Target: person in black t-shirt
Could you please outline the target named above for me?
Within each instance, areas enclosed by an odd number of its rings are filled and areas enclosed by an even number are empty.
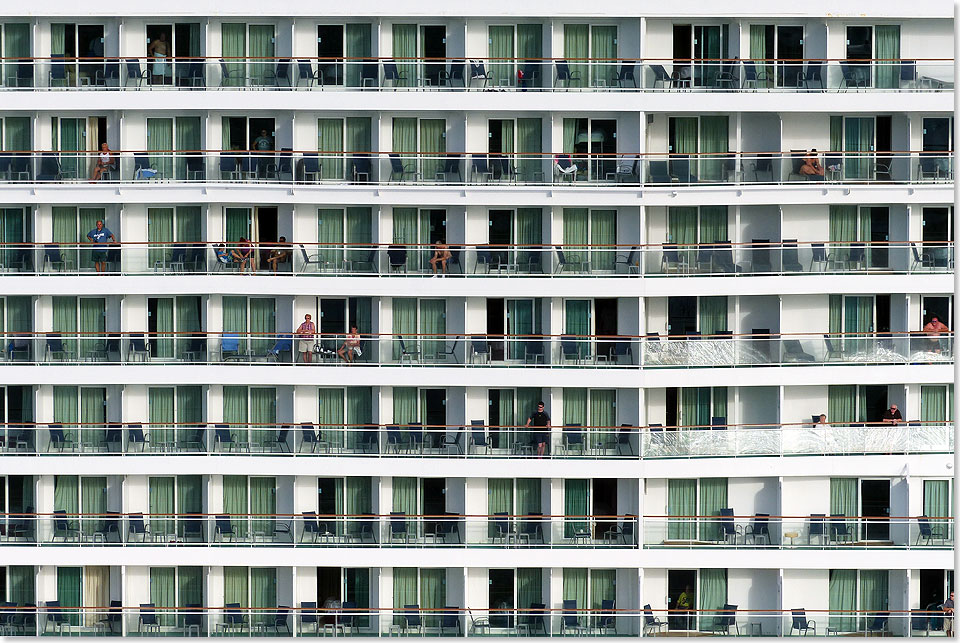
[[[537,410],[528,418],[525,426],[528,427],[532,426],[541,429],[533,433],[534,440],[537,444],[537,456],[542,457],[546,454],[549,440],[550,416],[544,412],[544,405],[543,401],[539,401],[537,405]]]
[[[902,415],[896,404],[891,404],[889,409],[885,410],[882,416],[882,422],[886,424],[898,424],[903,421]]]

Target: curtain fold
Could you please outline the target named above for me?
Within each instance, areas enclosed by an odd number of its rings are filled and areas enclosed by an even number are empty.
[[[157,336],[151,339],[154,351],[154,356],[160,358],[172,358],[174,355],[174,299],[172,298],[156,298],[156,304],[155,319]]]
[[[859,609],[861,610],[860,631],[865,631],[869,623],[873,622],[875,613],[889,609],[889,571],[884,569],[870,569],[868,570],[859,570],[860,588],[860,600]]]
[[[172,567],[151,567],[149,571],[150,602],[158,608],[157,620],[162,627],[172,626],[175,622],[175,612],[169,610],[177,606],[175,594],[175,578],[176,570]]]
[[[223,567],[224,595],[223,604],[237,603],[242,607],[247,607],[249,603],[248,581],[249,571],[247,567]]]
[[[405,346],[412,349],[417,346],[417,338],[413,335],[417,334],[417,300],[413,298],[393,298],[392,302],[393,314],[393,335],[402,337]],[[393,342],[393,361],[400,360],[401,351],[399,339]]]
[[[250,317],[251,349],[254,354],[263,355],[274,346],[277,340],[275,321],[275,298],[249,298]]]
[[[947,386],[943,385],[922,385],[920,389],[920,418],[922,422],[934,424],[946,422],[947,418]]]
[[[30,58],[30,23],[5,23],[3,27],[3,56],[9,59]],[[5,67],[4,84],[16,87],[18,82],[17,76],[18,66],[14,61]],[[33,86],[31,81],[28,86]]]
[[[223,78],[223,86],[243,86],[243,81],[245,66],[243,60],[246,55],[246,23],[223,23],[221,27],[222,47],[222,54],[226,61],[225,66],[230,78]],[[229,60],[236,57],[241,60]],[[237,74],[241,78],[236,78]]]
[[[590,86],[616,86],[617,72],[617,26],[611,25],[593,25],[591,29],[591,58],[593,59],[590,72]]]
[[[442,610],[446,605],[446,569],[442,568],[420,569],[420,599],[419,604],[423,610]],[[424,614],[423,622],[426,627],[438,627],[442,618],[439,612],[428,612]]]
[[[699,608],[701,612],[699,630],[711,630],[718,611],[723,608],[727,601],[727,569],[701,569],[699,573],[700,594],[699,601]]]
[[[228,245],[236,244],[241,237],[248,239],[250,238],[250,224],[252,212],[250,208],[229,208],[224,208],[225,218],[225,240]]]
[[[271,60],[275,55],[275,44],[274,25],[249,25],[249,56],[253,61],[249,66],[249,79],[253,85],[265,85],[272,81],[273,76],[277,61]]]
[[[187,116],[174,118],[175,128],[175,149],[180,155],[176,161],[176,175],[179,180],[186,180],[186,157],[183,153],[194,153],[202,149],[201,134],[201,124],[200,117]],[[200,209],[196,206],[186,206],[193,208]]]
[[[418,209],[403,207],[404,208],[393,207],[393,244],[404,246],[407,252],[406,267],[408,271],[415,272],[420,269],[420,258],[422,254],[416,246],[421,242],[418,235]]]
[[[318,148],[320,152],[321,166],[321,179],[341,179],[345,178],[344,169],[344,120],[339,118],[320,118],[318,122]]]
[[[176,341],[177,355],[179,359],[185,359],[185,353],[194,346],[194,339],[199,338],[201,301],[199,296],[178,296],[175,300],[175,308],[176,316],[175,325],[178,336]]]
[[[148,268],[157,264],[168,261],[172,252],[172,248],[168,244],[174,241],[174,209],[167,207],[162,208],[148,208],[147,212],[148,234]]]
[[[700,153],[710,155],[700,159],[698,178],[702,181],[726,181],[726,169],[728,165],[725,156],[729,149],[728,116],[705,116],[700,116]]]
[[[696,259],[696,251],[693,247],[698,243],[698,208],[694,206],[686,206],[682,207],[667,207],[667,242],[678,245],[680,255],[686,259],[687,265],[693,265]]]
[[[542,120],[538,118],[517,118],[516,123],[517,133],[516,137],[517,145],[517,152],[519,156],[517,164],[522,181],[534,181],[537,177],[542,181],[544,177],[544,163],[540,155],[542,151]]]
[[[372,402],[373,396],[371,387],[349,387],[346,391],[346,421],[350,431],[347,436],[347,445],[349,450],[356,450],[362,438],[361,432],[367,424],[372,423]]]
[[[563,568],[562,593],[562,600],[576,600],[576,609],[588,609],[588,570],[584,568]],[[582,620],[582,617],[578,615],[578,620]]]
[[[492,539],[499,535],[498,526],[504,526],[493,517],[498,513],[503,513],[511,516],[514,515],[514,482],[512,478],[490,478],[487,483],[488,499],[487,512],[488,516],[488,537]]]
[[[175,534],[175,519],[172,514],[176,513],[175,500],[175,483],[173,477],[166,476],[162,477],[152,477],[148,478],[149,496],[149,522],[151,534],[157,534],[162,538],[167,534]]]
[[[203,480],[201,475],[182,475],[177,477],[176,481],[177,491],[177,509],[179,514],[199,514],[203,513],[202,507],[203,489]],[[178,524],[178,536],[183,538],[186,530],[186,523],[184,519],[181,519]]]
[[[564,538],[572,538],[577,533],[587,530],[588,524],[585,517],[589,514],[589,500],[588,496],[589,480],[583,479],[565,479],[564,485]]]
[[[685,387],[680,389],[680,424],[685,427],[706,427],[711,425],[711,389],[707,387]]]
[[[697,479],[668,479],[668,487],[667,512],[669,517],[667,529],[667,540],[693,540],[696,536],[696,520],[690,516],[696,516]]]
[[[531,340],[527,336],[535,334],[534,319],[534,301],[527,299],[508,299],[507,303],[507,315],[509,326],[508,333],[520,339],[508,341],[509,359],[524,359],[526,348]]]
[[[828,398],[827,421],[835,427],[839,424],[841,425],[856,422],[858,418],[856,410],[857,404],[857,385],[830,385],[828,388]]]
[[[105,435],[106,407],[105,408],[106,390],[100,387],[80,387],[80,411],[81,441],[88,450],[95,450],[105,443]]]
[[[418,495],[418,479],[411,477],[393,477],[392,482],[393,487],[392,496],[392,511],[397,512],[402,512],[407,516],[415,516],[419,514]],[[412,518],[406,521],[407,534],[418,535],[417,520]]]
[[[177,567],[178,582],[179,586],[178,603],[178,607],[197,606],[204,606],[203,591],[203,568],[196,566]],[[178,627],[185,627],[185,614],[181,612],[178,616]]]
[[[723,540],[718,520],[710,518],[720,515],[720,509],[728,507],[728,478],[701,478],[699,481],[700,503],[699,515],[709,518],[701,520],[700,539],[710,541],[719,541]]]
[[[250,412],[250,421],[252,426],[251,439],[254,444],[265,445],[276,441],[277,436],[276,427],[276,388],[249,388]]]
[[[223,512],[228,515],[237,540],[246,539],[248,518],[248,476],[236,475],[223,476]]]
[[[405,78],[396,80],[397,85],[403,87],[417,86],[417,66],[416,62],[417,50],[417,24],[392,24],[392,49],[393,57],[397,62],[398,71]]]
[[[617,232],[616,234],[617,210],[591,210],[590,217],[590,243],[592,248],[590,253],[591,271],[615,271]]]
[[[54,422],[63,425],[63,433],[68,440],[77,441],[77,423],[79,419],[79,388],[74,386],[54,386],[53,391],[54,413]]]
[[[404,606],[418,604],[417,579],[417,568],[403,568],[395,567],[393,570],[393,602],[394,613],[393,622],[396,625],[401,625],[405,623],[403,612]]]
[[[521,609],[528,609],[535,603],[544,603],[543,598],[542,580],[543,572],[541,568],[517,568],[516,573],[517,597],[517,607]],[[533,618],[541,616],[537,614]]]
[[[329,445],[342,446],[344,441],[344,388],[318,388],[319,422],[322,426],[320,430],[323,438]]]
[[[343,265],[344,253],[343,247],[344,239],[344,210],[337,208],[319,208],[318,213],[318,231],[319,253],[324,260],[332,262],[336,266]]]
[[[440,354],[446,349],[446,322],[445,318],[446,312],[446,299],[420,299],[419,303],[420,339],[420,349],[423,356],[427,359],[439,359]]]
[[[728,330],[728,300],[727,296],[708,296],[699,298],[699,330],[702,335],[715,335],[723,331]]]
[[[149,158],[150,165],[160,171],[161,175],[167,177],[173,176],[173,158],[170,153],[174,149],[173,138],[173,118],[147,118],[147,149],[151,151]]]
[[[616,434],[616,389],[591,389],[589,393],[590,400],[589,417],[591,447],[598,448],[605,443],[610,443]]]
[[[518,24],[517,29],[517,55],[525,72],[525,84],[529,87],[542,87],[545,80],[549,84],[550,67],[542,63],[543,51],[542,41],[543,37],[543,26],[539,24]]]
[[[444,156],[446,152],[446,119],[420,119],[419,123],[420,129],[420,146],[419,151],[421,155],[419,166],[424,179],[431,180],[441,172],[445,164]]]
[[[590,300],[575,300],[569,299],[564,301],[565,307],[565,334],[584,339],[576,342],[578,354],[581,358],[590,354],[589,346],[591,342],[590,304]]]
[[[749,56],[756,66],[758,75],[762,73],[768,80],[764,83],[767,84],[772,77],[772,68],[765,59],[767,58],[767,25],[761,24],[751,24],[749,34]]]
[[[588,241],[589,225],[589,210],[585,208],[563,208],[563,231],[564,249],[567,261],[575,263],[587,261],[589,254]]]
[[[35,585],[35,570],[33,566],[26,566],[12,565],[8,567],[9,597],[10,601],[20,604],[27,605],[35,605],[36,596]]]
[[[699,243],[707,243],[730,242],[730,237],[728,230],[728,207],[724,205],[716,206],[705,205],[699,207]]]
[[[276,504],[276,479],[272,477],[251,477],[249,481],[250,487],[250,513],[254,515],[251,521],[252,528],[255,534],[263,534],[268,539],[272,539],[275,530],[274,524],[277,519],[275,515],[277,511]]]
[[[493,86],[513,86],[515,77],[514,62],[514,25],[489,25],[488,30],[488,56],[492,59],[489,64],[489,70],[494,78]]]
[[[345,53],[348,60],[346,70],[346,82],[349,87],[361,87],[361,73],[362,61],[372,55],[371,42],[372,23],[347,23],[345,29]]]
[[[81,334],[78,349],[81,358],[88,358],[99,351],[105,351],[105,308],[106,302],[105,298],[83,297],[78,299],[79,307],[79,330]]]
[[[67,621],[72,625],[76,626],[80,624],[79,610],[70,608],[79,608],[84,604],[81,595],[81,587],[82,567],[57,567],[57,599],[66,614]]]
[[[670,122],[673,126],[674,132],[674,140],[671,142],[674,149],[668,150],[675,154],[696,154],[698,151],[698,118],[694,117],[671,117]]]
[[[239,353],[245,353],[249,338],[247,336],[247,298],[242,296],[223,296],[221,301],[222,309],[222,325],[224,334],[235,334],[239,335]]]
[[[346,212],[345,241],[349,248],[345,254],[346,258],[352,261],[363,261],[372,249],[368,244],[372,244],[372,209],[368,207],[347,207]]]
[[[84,611],[83,625],[87,627],[94,627],[103,617],[102,613],[90,608],[103,607],[109,605],[110,597],[110,568],[106,566],[84,566],[83,571],[83,605],[88,608]]]
[[[884,89],[899,89],[900,85],[900,29],[900,25],[876,25],[874,29],[876,66],[876,87]]]
[[[616,569],[591,569],[589,573],[590,577],[590,596],[591,598],[589,606],[591,610],[599,610],[603,607],[603,600],[616,601]]]
[[[571,74],[578,73],[584,85],[589,85],[590,71],[589,60],[589,24],[563,24],[563,54],[568,63]]]

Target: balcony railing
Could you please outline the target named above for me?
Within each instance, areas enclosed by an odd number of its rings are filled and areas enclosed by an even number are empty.
[[[621,187],[670,187],[700,185],[792,185],[940,183],[953,181],[952,151],[850,151],[728,152],[688,154],[621,152],[602,153],[570,152],[529,153],[451,152],[440,154],[334,150],[224,151],[114,150],[99,177],[99,184],[127,183],[158,186],[172,183],[318,186],[327,185],[465,185],[489,187],[555,185]],[[10,151],[0,152],[0,181],[16,184],[50,184],[91,185],[100,152],[91,151]]]
[[[418,366],[461,368],[488,368],[492,366],[516,368],[568,367],[609,369],[701,367],[745,367],[892,364],[952,364],[953,333],[949,332],[901,332],[742,334],[725,331],[710,335],[692,331],[682,335],[607,336],[567,333],[556,335],[524,334],[477,335],[449,333],[343,334],[297,335],[293,333],[201,332],[157,333],[84,332],[6,333],[1,365],[49,364],[102,364],[133,365],[158,364],[283,365],[303,367]]]
[[[749,242],[722,242],[695,244],[451,244],[444,248],[432,244],[368,243],[276,243],[166,242],[119,242],[96,246],[90,243],[0,242],[0,275],[96,274],[95,252],[99,252],[105,274],[133,275],[248,274],[299,276],[366,276],[421,277],[435,274],[468,278],[495,277],[538,277],[741,276],[816,274],[950,274],[955,267],[953,245],[951,241],[927,241],[841,242],[755,239]]]
[[[623,637],[733,635],[740,636],[813,635],[906,636],[936,635],[943,632],[947,615],[939,605],[922,609],[900,610],[887,608],[870,610],[788,609],[750,609],[727,603],[712,609],[670,609],[632,606],[622,607],[615,599],[597,599],[593,608],[580,607],[576,599],[557,601],[557,607],[547,607],[545,603],[533,603],[528,607],[467,607],[449,606],[429,608],[414,604],[397,607],[358,607],[353,600],[319,608],[316,601],[300,602],[299,606],[253,607],[239,604],[163,606],[150,603],[127,605],[117,599],[109,606],[72,606],[54,600],[42,601],[41,607],[23,603],[0,604],[0,625],[7,636],[127,636],[150,637],[191,636],[301,637],[322,635],[376,637],[401,636],[478,637],[532,636]],[[827,602],[825,594],[818,602]]]
[[[297,514],[159,514],[108,512],[101,514],[76,514],[59,511],[50,514],[20,513],[0,514],[0,545],[141,546],[271,546],[282,544],[291,547],[432,547],[635,548],[639,545],[637,515],[545,515],[541,512],[524,515],[465,515],[449,512],[439,515],[408,515],[404,513],[343,515],[317,515],[316,511]]]
[[[0,423],[0,452],[9,455],[90,455],[129,457],[166,454],[307,457],[591,459],[650,459],[761,456],[800,456],[935,453],[952,453],[954,444],[953,423],[912,421],[897,423],[867,422],[824,424],[729,424],[719,416],[709,425],[681,426],[558,426],[541,432],[527,426],[485,426],[482,420],[473,420],[470,425],[372,424],[357,425],[300,423],[236,424],[116,422],[70,425],[59,423]],[[544,443],[543,455],[538,455],[540,443]]]
[[[793,59],[535,58],[500,58],[483,56],[388,58],[367,57],[361,58],[301,56],[268,57],[151,57],[141,56],[112,57],[0,57],[0,87],[9,91],[38,89],[126,91],[155,90],[406,91],[594,91],[791,92],[863,91],[880,92],[915,92],[953,90],[954,86],[954,64],[951,58],[905,59]]]
[[[870,548],[953,548],[953,518],[932,516],[906,517],[874,517],[815,514],[808,516],[774,516],[764,513],[748,516],[733,515],[733,509],[721,510],[721,515],[705,516],[644,516],[642,520],[643,548],[713,548],[720,547],[785,549]]]

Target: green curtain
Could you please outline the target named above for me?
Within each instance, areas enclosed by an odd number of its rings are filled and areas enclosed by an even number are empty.
[[[65,38],[66,28],[66,24],[62,23],[53,23],[51,26],[51,53],[54,55],[66,55],[66,43]]]
[[[423,610],[442,610],[446,605],[446,590],[445,583],[446,569],[442,568],[420,569],[420,599],[419,604]],[[425,627],[439,627],[441,617],[438,612],[427,612],[423,619]]]
[[[575,263],[587,261],[589,254],[588,244],[589,212],[588,208],[563,208],[563,231],[564,249],[567,261]]]
[[[563,422],[564,426],[569,426],[574,424],[578,424],[582,427],[588,426],[587,403],[588,394],[586,388],[579,388],[565,387],[563,390]]]
[[[516,509],[517,515],[524,516],[528,516],[535,512],[541,512],[541,479],[516,479]]]
[[[54,478],[54,511],[65,511],[69,515],[68,522],[72,528],[78,528],[79,520],[76,516],[80,511],[79,476],[57,475]]]
[[[276,67],[276,61],[268,59],[275,57],[274,34],[274,25],[249,25],[249,38],[250,42],[249,55],[251,59],[261,58],[266,60],[250,63],[249,68],[249,77],[252,85],[264,85],[268,83],[268,79],[272,79],[273,73]]]
[[[347,445],[349,450],[353,451],[357,449],[362,437],[360,431],[366,425],[372,423],[372,389],[368,387],[348,387],[346,391],[346,422],[351,430],[347,436]]]
[[[668,150],[675,154],[696,154],[698,151],[698,119],[695,117],[671,117],[671,122],[674,127],[674,139],[672,143],[673,149]]]
[[[184,353],[190,350],[193,344],[193,338],[197,337],[200,332],[200,317],[201,301],[199,296],[178,296],[175,300],[175,306],[176,316],[175,325],[178,336],[176,343],[178,359],[185,359]]]
[[[345,491],[345,514],[352,516],[372,513],[372,479],[368,476],[353,476],[346,478]],[[349,520],[348,525],[348,532],[353,535],[359,534],[363,524],[355,520]]]
[[[24,230],[24,208],[0,208],[0,242],[7,243],[17,243],[25,241]],[[8,247],[0,253],[1,261],[7,265],[10,265],[18,260],[21,250],[20,248]],[[24,247],[23,251],[25,254],[26,250]]]
[[[179,585],[178,606],[182,607],[191,606],[203,606],[203,567],[184,566],[177,568]],[[178,627],[184,627],[185,614],[181,613],[178,617]]]
[[[408,271],[417,272],[420,268],[420,258],[422,253],[418,251],[415,244],[419,244],[418,227],[418,212],[416,208],[403,208],[393,207],[393,243],[398,245],[411,246],[406,248],[407,252],[406,266]]]
[[[563,568],[563,575],[562,600],[576,600],[576,609],[588,609],[588,571],[584,568]],[[578,620],[584,620],[583,617],[578,615]]]
[[[593,247],[590,253],[591,270],[614,271],[617,252],[615,247],[616,241],[617,210],[591,210],[590,217],[590,242]],[[608,246],[605,248],[597,248],[600,246]]]
[[[514,515],[514,482],[512,478],[490,478],[488,481],[488,505],[487,509],[488,519],[488,537],[493,538],[498,534],[497,524],[494,520],[493,516],[498,513],[505,513],[509,515]]]
[[[408,516],[419,514],[419,508],[417,500],[418,496],[417,490],[418,482],[418,478],[408,477],[393,477],[392,482],[392,511],[397,512],[402,512]],[[416,519],[409,519],[407,522],[407,533],[414,535],[418,533],[418,523]]]
[[[878,60],[876,68],[876,87],[886,89],[899,89],[900,83],[900,25],[876,25],[874,29],[875,49],[875,56]]]
[[[368,244],[372,244],[372,209],[368,207],[348,207],[346,211],[345,242],[352,249],[346,250],[346,257],[352,261],[364,260],[372,248]]]
[[[423,177],[427,179],[432,179],[441,171],[446,162],[443,156],[446,152],[446,119],[420,119],[419,123],[420,129],[420,147],[419,151],[422,156],[419,166]]]
[[[246,353],[248,343],[247,330],[247,298],[242,296],[222,296],[223,333],[235,334],[239,335],[239,353]]]
[[[249,300],[250,314],[251,349],[256,354],[265,354],[276,342],[275,311],[275,300],[271,298],[252,298]]]
[[[72,206],[52,206],[52,239],[53,243],[61,245],[61,253],[64,260],[72,263],[76,268],[78,255],[76,247],[78,242],[78,230],[77,209]],[[86,230],[83,235],[90,231]]]
[[[951,516],[950,493],[950,482],[947,480],[923,480],[923,515],[936,518],[945,518]]]
[[[147,268],[154,266],[159,262],[163,263],[171,257],[172,248],[168,244],[174,241],[174,209],[169,207],[162,208],[148,208],[147,212],[148,224],[148,239],[149,244]]]
[[[712,417],[719,417],[728,418],[727,409],[727,404],[728,392],[727,387],[712,387]]]
[[[367,117],[349,117],[345,119],[346,129],[346,151],[351,154],[364,153],[369,153],[372,151],[371,132],[371,118]]]
[[[700,503],[699,516],[711,517],[720,515],[720,509],[728,507],[728,478],[701,478],[699,482],[700,492]],[[723,540],[718,520],[702,520],[699,539],[709,541],[718,541]]]
[[[175,502],[175,485],[173,477],[149,477],[149,511],[151,515],[149,519],[151,533],[161,535],[174,533],[175,519],[171,514],[176,513]]]
[[[696,258],[696,251],[694,247],[698,241],[698,208],[694,206],[685,206],[683,207],[668,207],[667,212],[667,242],[678,245],[680,255],[685,256],[687,265],[692,265]]]
[[[35,604],[35,570],[33,566],[26,566],[12,565],[8,567],[9,601],[26,605],[31,605]]]
[[[828,303],[828,324],[829,332],[833,334],[838,334],[843,332],[843,295],[830,295]]]
[[[874,619],[874,613],[889,610],[889,571],[884,569],[878,570],[859,570],[860,586],[860,602],[859,607],[861,611],[860,626],[859,630],[863,632]]]
[[[3,145],[4,151],[28,151],[32,149],[31,121],[29,117],[8,117],[3,118],[4,130]]]
[[[516,123],[516,132],[517,152],[519,156],[517,164],[522,181],[535,181],[538,177],[541,182],[544,178],[544,165],[541,157],[542,149],[542,120],[538,118],[517,118]],[[536,243],[540,243],[541,234],[538,227],[536,238]]]
[[[870,333],[873,329],[873,316],[874,300],[872,296],[846,296],[844,299],[844,333]]]
[[[497,86],[506,85],[511,87],[514,83],[514,25],[490,25],[488,29],[488,54],[491,59],[488,70],[492,75],[494,80],[493,85]]]
[[[838,262],[846,262],[849,258],[849,244],[860,240],[858,236],[858,207],[854,205],[829,205],[829,226],[830,242],[839,244],[841,246],[831,248],[830,253]]]
[[[247,567],[223,567],[224,593],[224,604],[238,603],[242,607],[247,607],[249,604],[248,580],[249,572]]]
[[[417,66],[416,62],[417,48],[417,24],[392,24],[392,47],[393,57],[397,62],[398,71],[406,78],[396,81],[398,86],[407,87],[417,86]]]
[[[405,622],[402,614],[403,606],[408,605],[418,604],[417,579],[417,568],[401,568],[395,567],[393,570],[393,602],[394,614],[393,621],[395,625],[400,625]]]
[[[711,420],[711,389],[706,387],[685,387],[680,389],[680,414],[679,421],[683,427],[703,427],[710,426]]]
[[[589,55],[589,24],[563,24],[563,54],[569,65],[570,73],[579,73],[585,85],[589,83],[590,69],[588,61]]]
[[[77,608],[82,607],[81,587],[82,567],[57,567],[57,598],[62,608]],[[79,610],[66,609],[67,619],[70,624],[75,626],[80,624]]]
[[[202,240],[201,213],[200,206],[178,206],[176,209],[176,240],[179,242],[198,242]]]
[[[249,388],[250,406],[250,422],[254,427],[251,432],[251,439],[254,444],[265,445],[276,442],[277,435],[276,430],[276,388]]]
[[[277,513],[276,502],[276,479],[272,477],[250,477],[250,506],[251,514],[259,516],[252,519],[251,523],[255,534],[266,534],[268,539],[272,537],[275,531],[274,524],[277,519],[273,516]]]
[[[564,538],[572,538],[576,532],[588,529],[588,523],[583,517],[589,515],[589,500],[588,496],[589,480],[583,479],[564,479],[564,516],[576,516],[580,518],[565,518],[564,523]]]
[[[223,513],[229,515],[237,539],[241,540],[246,538],[247,532],[248,498],[248,481],[247,476],[239,475],[224,475],[223,480]]]
[[[344,257],[343,245],[344,241],[344,210],[337,208],[319,208],[318,213],[318,241],[320,245],[318,249],[321,256],[324,260],[333,262],[335,266],[342,266]]]
[[[517,424],[514,412],[514,393],[513,389],[499,389],[499,402],[497,424],[498,427],[511,427]],[[498,430],[499,440],[498,448],[510,448],[512,444],[512,435],[517,431],[514,429],[502,428]]]
[[[62,424],[65,437],[70,440],[77,442],[77,423],[79,419],[79,391],[77,386],[54,386],[53,390],[54,408],[54,422]]]
[[[157,620],[162,627],[172,626],[175,622],[175,613],[169,610],[177,606],[175,594],[175,567],[151,567],[149,580],[150,592],[150,602],[158,608]]]
[[[393,392],[393,419],[394,423],[402,426],[418,420],[418,400],[417,389],[414,387],[394,387]]]
[[[667,509],[668,516],[679,518],[672,518],[668,521],[667,540],[692,540],[696,538],[696,520],[687,516],[696,516],[697,492],[697,479],[668,479],[668,496]]]
[[[344,441],[344,388],[318,388],[319,404],[319,423],[326,426],[321,426],[321,435],[330,445],[342,446]]]
[[[729,150],[728,116],[705,116],[700,116],[700,154],[714,154],[700,160],[698,177],[702,181],[726,181],[725,171],[726,163],[724,156]]]
[[[80,387],[80,417],[82,442],[88,450],[95,450],[105,442],[105,436],[106,406],[105,408],[106,392],[105,388],[97,387]]]
[[[574,149],[577,137],[579,122],[582,119],[570,118],[564,118],[563,121],[562,144],[562,152],[565,154],[570,154],[574,153]]]
[[[517,607],[521,609],[528,609],[535,603],[544,603],[543,598],[542,577],[544,572],[539,568],[517,568],[516,573],[517,599]]]
[[[80,478],[81,502],[81,513],[85,515],[82,521],[82,531],[84,535],[92,538],[93,534],[102,531],[103,515],[107,509],[107,491],[106,487],[107,481],[106,477],[91,477],[85,476]]]
[[[699,623],[699,630],[710,630],[713,625],[717,612],[723,608],[727,601],[727,569],[701,569],[699,575],[700,592],[699,605],[701,612]]]
[[[361,86],[361,74],[362,60],[370,57],[372,50],[372,41],[371,37],[372,27],[371,23],[348,23],[345,27],[345,54],[348,59],[346,69],[346,86],[355,87]]]
[[[844,165],[845,179],[871,179],[871,169],[874,164],[874,159],[856,153],[869,154],[874,151],[874,117],[844,117],[843,121],[844,127],[844,151],[853,155],[847,155]]]
[[[699,298],[699,328],[701,335],[715,335],[722,331],[728,330],[728,305],[727,296],[707,296]]]
[[[446,311],[445,307],[446,299],[420,299],[419,304],[420,308],[419,315],[421,340],[420,349],[423,356],[428,359],[437,359],[445,349],[446,343],[445,335],[446,331],[445,317]]]
[[[401,155],[401,161],[405,166],[411,164],[418,168],[416,152],[417,152],[417,119],[407,117],[399,118],[393,118],[392,139],[392,149],[393,153]],[[394,208],[394,216],[396,216],[397,208]]]
[[[857,422],[858,418],[856,410],[857,404],[857,385],[830,385],[828,388],[828,398],[827,421],[833,425]]]
[[[162,358],[172,358],[174,355],[174,298],[156,298],[156,331],[159,336],[152,338],[154,345],[154,356]]]
[[[768,25],[760,24],[751,24],[749,34],[749,56],[756,66],[758,74],[764,74],[767,80],[763,83],[769,85],[772,76],[773,67],[766,61],[767,55],[767,41],[766,36]]]
[[[843,141],[843,116],[830,116],[829,127],[830,151],[836,153],[840,153],[844,150]]]
[[[591,389],[589,393],[590,400],[589,421],[592,446],[598,448],[603,444],[611,442],[616,433],[616,389]]]
[[[225,240],[227,244],[236,244],[241,237],[250,239],[251,208],[231,208],[229,207],[224,209],[225,213]]]
[[[175,117],[175,149],[180,155],[176,161],[176,177],[180,180],[186,180],[186,157],[183,153],[193,153],[202,150],[200,117],[191,116]],[[191,208],[195,207],[199,212],[199,206],[187,206]]]
[[[415,347],[418,339],[414,336],[417,332],[417,300],[413,298],[393,298],[392,302],[393,314],[393,335],[403,335],[404,344],[409,348]],[[393,360],[399,360],[401,354],[399,342],[393,341]]]
[[[931,424],[944,423],[947,419],[947,387],[943,385],[922,385],[920,389],[921,393],[920,398],[920,418],[922,422]]]
[[[3,57],[10,59],[30,57],[30,23],[8,23],[3,26]],[[17,64],[11,64],[5,68],[4,83],[10,86],[17,86]],[[28,86],[33,86],[31,82]]]
[[[104,351],[106,342],[105,331],[105,308],[106,302],[105,298],[81,297],[79,301],[79,330],[82,336],[79,342],[79,352],[81,357],[87,357],[99,350]]]
[[[612,601],[616,600],[616,569],[590,569],[590,610],[601,610],[604,600]]]
[[[534,301],[527,299],[507,299],[507,316],[510,334],[520,338],[508,342],[509,354],[509,359],[524,359],[526,347],[530,338],[522,337],[535,334],[534,315]]]
[[[591,300],[575,300],[567,299],[565,302],[565,334],[584,338],[584,340],[576,342],[579,355],[584,356],[589,355],[589,346],[591,339],[590,308]]]
[[[344,121],[340,118],[320,118],[318,122],[318,148],[320,152],[321,166],[321,179],[344,179]]]
[[[202,505],[203,491],[203,480],[201,475],[182,475],[177,477],[177,506],[179,514],[199,514],[203,513]],[[182,538],[186,529],[185,521],[181,520],[178,524],[178,535]]]
[[[549,66],[542,65],[543,49],[542,43],[543,35],[543,26],[539,24],[518,24],[517,29],[517,56],[522,61],[526,61],[527,69],[536,70],[540,72],[540,78],[526,78],[527,87],[541,87],[544,81],[544,75],[549,76]],[[549,77],[547,81],[549,85]]]
[[[152,167],[160,171],[161,175],[167,177],[173,176],[173,158],[169,153],[174,149],[173,136],[173,118],[147,118],[147,149],[152,152],[149,156],[149,161]]]
[[[730,238],[728,230],[728,207],[724,205],[701,206],[699,210],[699,243],[706,243],[729,242]]]
[[[830,513],[833,514],[847,516],[859,516],[858,496],[857,491],[858,482],[856,478],[830,478]],[[849,522],[847,526],[853,526]]]
[[[246,24],[240,23],[225,23],[221,25],[222,43],[222,55],[228,61],[225,63],[226,71],[232,76],[240,75],[240,78],[226,78],[222,80],[224,86],[243,86],[243,81],[245,66],[242,60],[228,60],[232,58],[244,59],[246,55]]]
[[[617,76],[617,26],[591,26],[591,57],[595,60],[590,72],[590,86],[599,86],[603,84],[609,86],[615,85]]]

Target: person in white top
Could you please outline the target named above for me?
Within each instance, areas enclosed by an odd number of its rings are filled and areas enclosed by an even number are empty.
[[[91,180],[93,182],[99,181],[104,173],[115,168],[115,160],[106,142],[101,144],[101,149]]]

